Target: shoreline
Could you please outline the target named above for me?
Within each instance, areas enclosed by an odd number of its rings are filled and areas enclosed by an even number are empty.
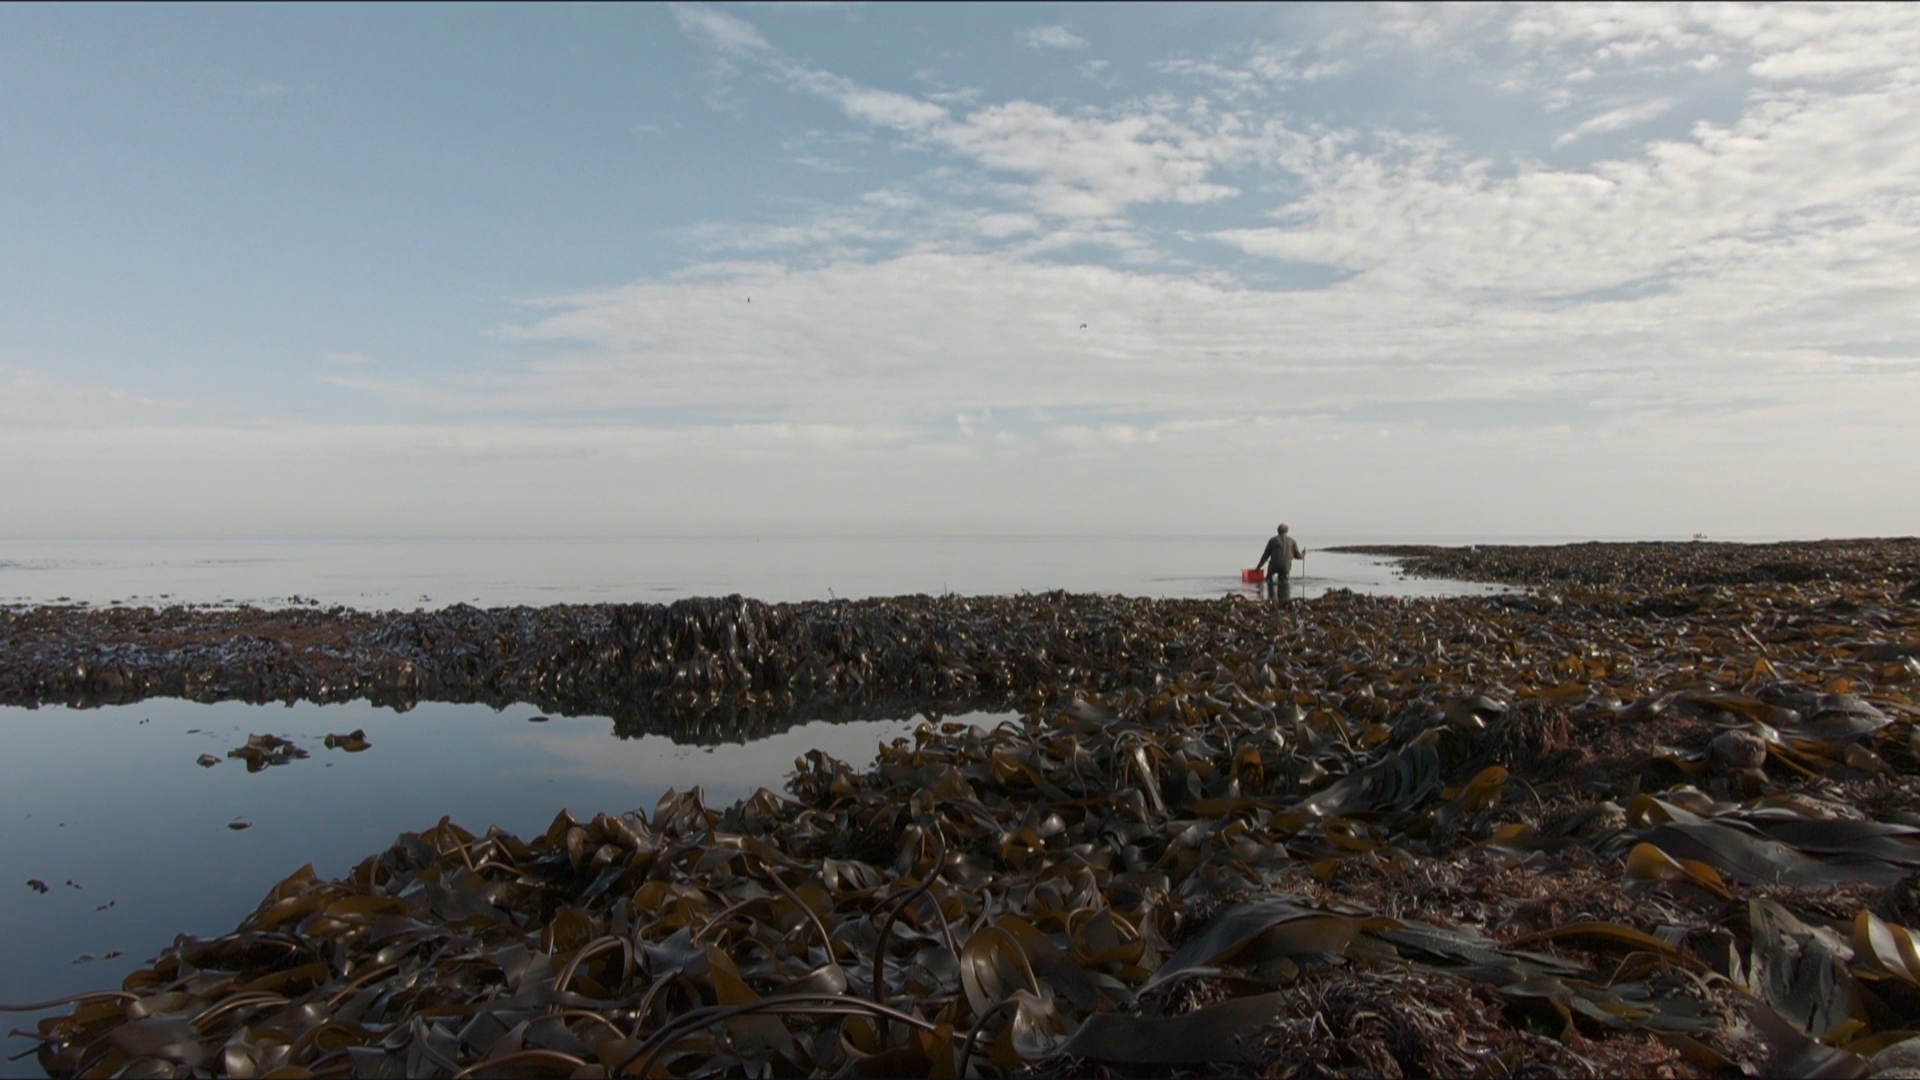
[[[1649,589],[1817,580],[1863,581],[1894,577],[1920,583],[1920,537],[1892,537],[1754,542],[1712,541],[1588,541],[1568,544],[1406,545],[1338,545],[1326,550],[1392,558],[1408,575],[1527,586]]]
[[[701,742],[778,731],[803,715],[891,718],[919,712],[1004,711],[1024,706],[1036,691],[1062,680],[1101,694],[1153,686],[1210,646],[1206,638],[1169,650],[1158,641],[1170,628],[1205,623],[1242,624],[1263,602],[1252,598],[1171,599],[1057,592],[1007,596],[914,596],[772,603],[736,596],[647,603],[367,611],[343,607],[39,606],[0,611],[0,705],[83,707],[168,697],[204,702],[366,701],[401,710],[423,700],[529,706],[566,715],[607,715],[622,734],[655,734]],[[1531,591],[1501,596],[1401,599],[1334,590],[1288,609],[1290,619],[1307,609],[1401,624],[1403,602],[1429,612],[1522,609],[1571,591],[1602,607],[1654,603],[1678,613],[1705,588],[1792,582],[1834,588],[1884,583],[1909,600],[1920,587],[1920,538],[1750,543],[1690,541],[1441,547],[1425,545],[1358,546],[1328,549],[1393,559],[1406,575],[1515,586]]]
[[[180,671],[198,694],[300,686],[347,694],[411,667],[398,689],[541,687],[572,702],[627,702],[633,724],[704,716],[756,693],[794,694],[738,711],[772,722],[813,700],[853,706],[948,692],[1006,694],[1024,718],[988,732],[929,724],[860,773],[815,751],[786,786],[719,809],[673,793],[648,812],[558,818],[543,836],[472,835],[443,819],[330,883],[296,873],[231,935],[179,942],[114,992],[42,1022],[42,1064],[56,1075],[137,1062],[445,1074],[492,1062],[608,1076],[631,1066],[831,1073],[858,1061],[877,1072],[1084,1075],[1100,1068],[1459,1074],[1489,1066],[1619,1076],[1870,1067],[1920,1010],[1920,977],[1893,943],[1920,918],[1920,540],[1815,543],[1745,555],[1682,543],[1651,569],[1641,545],[1410,550],[1410,566],[1534,578],[1527,593],[1439,600],[1333,594],[1305,605],[1055,595],[766,604],[737,599],[637,608],[507,609],[290,622],[279,637],[221,615],[0,622],[0,665],[39,656],[36,679],[6,686],[98,695],[110,685],[56,664],[108,657],[123,692]]]

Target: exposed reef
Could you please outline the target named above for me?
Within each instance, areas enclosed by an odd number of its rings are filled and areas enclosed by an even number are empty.
[[[1751,543],[1708,541],[1593,542],[1561,545],[1351,545],[1328,550],[1396,558],[1404,571],[1418,576],[1538,586],[1582,586],[1653,591],[1681,587],[1823,581],[1844,582],[1895,580],[1920,584],[1920,537]]]
[[[1302,604],[1067,596],[768,605],[735,599],[671,605],[417,614],[25,612],[7,627],[0,656],[33,660],[6,692],[96,700],[102,648],[125,695],[196,657],[190,697],[254,688],[394,686],[417,695],[609,702],[634,694],[658,717],[782,716],[785,704],[1018,699],[1023,718],[988,730],[929,722],[862,771],[812,751],[786,785],[720,809],[676,791],[649,810],[559,816],[542,836],[474,835],[443,819],[333,881],[296,871],[230,935],[180,940],[118,988],[78,997],[38,1025],[41,1064],[54,1075],[397,1076],[991,1075],[1914,1076],[1920,1052],[1920,591],[1912,587],[1914,541],[1865,541],[1750,550],[1612,545],[1412,553],[1452,575],[1552,584],[1525,594],[1434,601],[1333,594]],[[288,622],[224,653],[220,633],[284,616]]]

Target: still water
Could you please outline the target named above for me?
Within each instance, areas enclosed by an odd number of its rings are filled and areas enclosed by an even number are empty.
[[[443,814],[476,833],[494,824],[523,836],[542,832],[563,807],[581,816],[653,808],[664,792],[701,786],[710,806],[725,806],[763,786],[779,791],[796,758],[816,747],[864,769],[882,741],[910,736],[922,719],[805,725],[751,743],[706,747],[679,746],[662,737],[615,739],[608,719],[552,716],[538,723],[534,709],[426,702],[403,714],[365,704],[270,706],[157,699],[130,705],[85,710],[0,708],[0,850],[6,873],[0,900],[0,1003],[21,1003],[112,986],[182,932],[209,935],[230,931],[276,881],[310,861],[323,876],[338,876],[392,842],[397,832],[430,829]],[[226,754],[254,733],[288,737],[311,756],[253,773]],[[372,747],[356,754],[324,748],[325,735],[363,729]],[[942,717],[992,727],[1002,716]],[[0,1076],[35,1068],[27,1060],[0,1067]],[[33,1044],[13,1037],[4,1050],[10,1056]],[[203,753],[220,760],[209,768],[197,763]],[[29,1017],[13,1016],[10,1024],[30,1028]]]
[[[113,986],[181,932],[208,935],[229,931],[277,881],[310,861],[322,876],[338,876],[406,831],[430,828],[443,814],[477,833],[494,824],[523,835],[542,831],[563,807],[579,815],[652,808],[667,790],[702,786],[710,805],[724,806],[764,786],[779,790],[796,757],[815,747],[863,768],[882,741],[909,736],[921,719],[802,725],[754,742],[690,748],[659,737],[617,739],[606,717],[530,719],[536,710],[427,702],[403,714],[366,704],[263,706],[158,700],[90,710],[0,708],[0,1002],[18,1003]],[[734,537],[618,540],[85,540],[0,542],[0,603],[286,604],[297,597],[365,609],[651,601],[736,593],[777,601],[930,593],[1003,594],[1050,589],[1170,597],[1258,596],[1237,574],[1256,560],[1265,537],[872,539]],[[1402,578],[1386,560],[1314,550],[1353,539],[1300,537],[1311,553],[1293,595],[1309,599],[1331,588],[1400,595],[1479,594],[1497,587]],[[257,733],[288,737],[311,756],[253,774],[225,754]],[[324,748],[325,735],[364,729],[372,748],[354,754]],[[30,1059],[0,1066],[7,1075],[34,1070]],[[30,1040],[8,1038],[6,1055],[29,1049]],[[988,726],[1004,718],[979,714],[959,719]]]

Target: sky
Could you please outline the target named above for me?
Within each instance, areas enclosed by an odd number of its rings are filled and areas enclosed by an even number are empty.
[[[1226,5],[0,5],[0,536],[1262,534],[1286,518],[1301,535],[1828,536],[1920,533],[1920,5]]]

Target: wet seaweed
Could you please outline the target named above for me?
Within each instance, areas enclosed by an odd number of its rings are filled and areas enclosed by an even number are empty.
[[[1304,606],[1047,596],[958,608],[925,597],[818,609],[862,630],[800,647],[737,622],[724,632],[633,612],[634,625],[679,626],[723,693],[782,694],[727,665],[729,656],[870,701],[912,686],[1016,697],[1022,717],[988,730],[933,719],[859,770],[816,750],[799,759],[785,789],[710,808],[699,791],[671,792],[647,812],[558,817],[542,835],[472,834],[444,818],[330,882],[303,867],[229,935],[181,939],[115,990],[81,997],[39,1024],[41,1064],[55,1076],[106,1075],[1222,1075],[1864,1075],[1907,1067],[1920,1017],[1920,746],[1916,742],[1920,610],[1899,577],[1768,572],[1654,605],[1661,583],[1441,602],[1335,596]],[[586,666],[577,679],[649,692],[651,646],[621,655],[640,675]],[[929,635],[958,610],[975,620],[929,651]]]

